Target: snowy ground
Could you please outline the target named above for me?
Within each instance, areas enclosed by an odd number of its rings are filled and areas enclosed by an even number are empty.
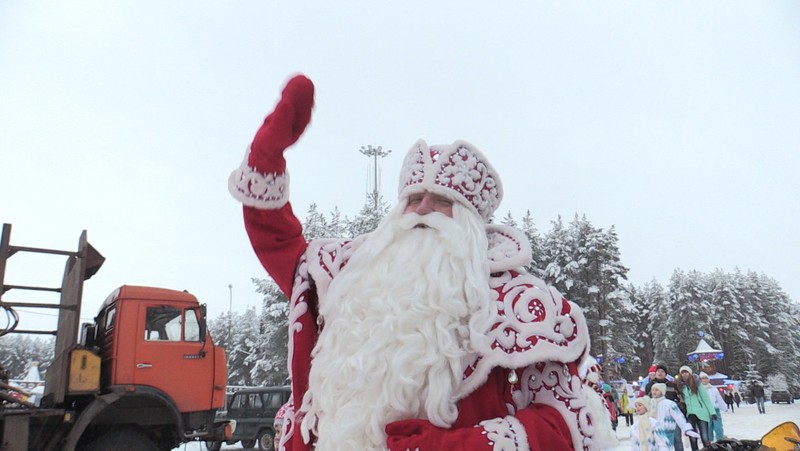
[[[766,414],[760,415],[755,405],[742,404],[740,409],[736,409],[734,413],[722,412],[724,432],[726,436],[739,439],[759,439],[771,429],[781,423],[787,421],[792,421],[800,425],[800,401],[790,405],[784,404],[773,404],[766,402]],[[616,431],[619,442],[619,446],[608,451],[626,451],[631,449],[629,434],[629,428],[624,425],[624,419]],[[175,451],[198,451],[205,450],[205,447],[198,443],[190,443],[175,449]],[[223,446],[223,449],[242,449],[238,443],[231,446]],[[685,438],[685,449],[690,451],[689,441]]]

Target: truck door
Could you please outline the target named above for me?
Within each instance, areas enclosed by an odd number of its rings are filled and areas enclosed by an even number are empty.
[[[200,313],[197,308],[181,308],[170,305],[147,305],[141,313],[145,315],[144,321],[138,322],[144,326],[139,335],[134,372],[134,383],[138,385],[148,385],[162,390],[171,397],[181,412],[208,410],[212,404],[214,360],[214,352],[206,352],[205,343],[200,341]]]

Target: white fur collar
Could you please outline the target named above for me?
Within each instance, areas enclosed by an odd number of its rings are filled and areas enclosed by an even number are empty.
[[[486,228],[489,244],[488,255],[490,262],[490,271],[493,273],[526,266],[531,262],[532,257],[532,253],[529,241],[522,231],[509,226],[494,224],[488,224]]]

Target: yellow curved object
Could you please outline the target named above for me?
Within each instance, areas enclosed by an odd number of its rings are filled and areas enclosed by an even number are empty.
[[[777,426],[768,432],[761,440],[761,451],[794,451],[800,442],[800,430],[796,424],[792,422],[786,422]]]

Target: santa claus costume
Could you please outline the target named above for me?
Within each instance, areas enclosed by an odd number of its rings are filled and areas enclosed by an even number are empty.
[[[245,227],[259,260],[290,300],[289,331],[289,361],[295,410],[287,412],[282,446],[290,450],[478,450],[590,450],[603,448],[610,426],[596,393],[585,381],[590,364],[588,331],[580,308],[522,268],[531,261],[531,249],[523,233],[511,227],[487,224],[504,195],[499,176],[479,150],[465,141],[431,147],[419,140],[407,154],[401,172],[398,204],[373,232],[351,240],[331,239],[306,241],[289,202],[289,180],[282,152],[297,141],[311,119],[314,85],[305,76],[291,78],[276,107],[258,131],[240,167],[230,175],[229,190],[244,206]],[[406,211],[410,197],[430,192],[452,203],[452,218],[440,213],[422,214]]]

